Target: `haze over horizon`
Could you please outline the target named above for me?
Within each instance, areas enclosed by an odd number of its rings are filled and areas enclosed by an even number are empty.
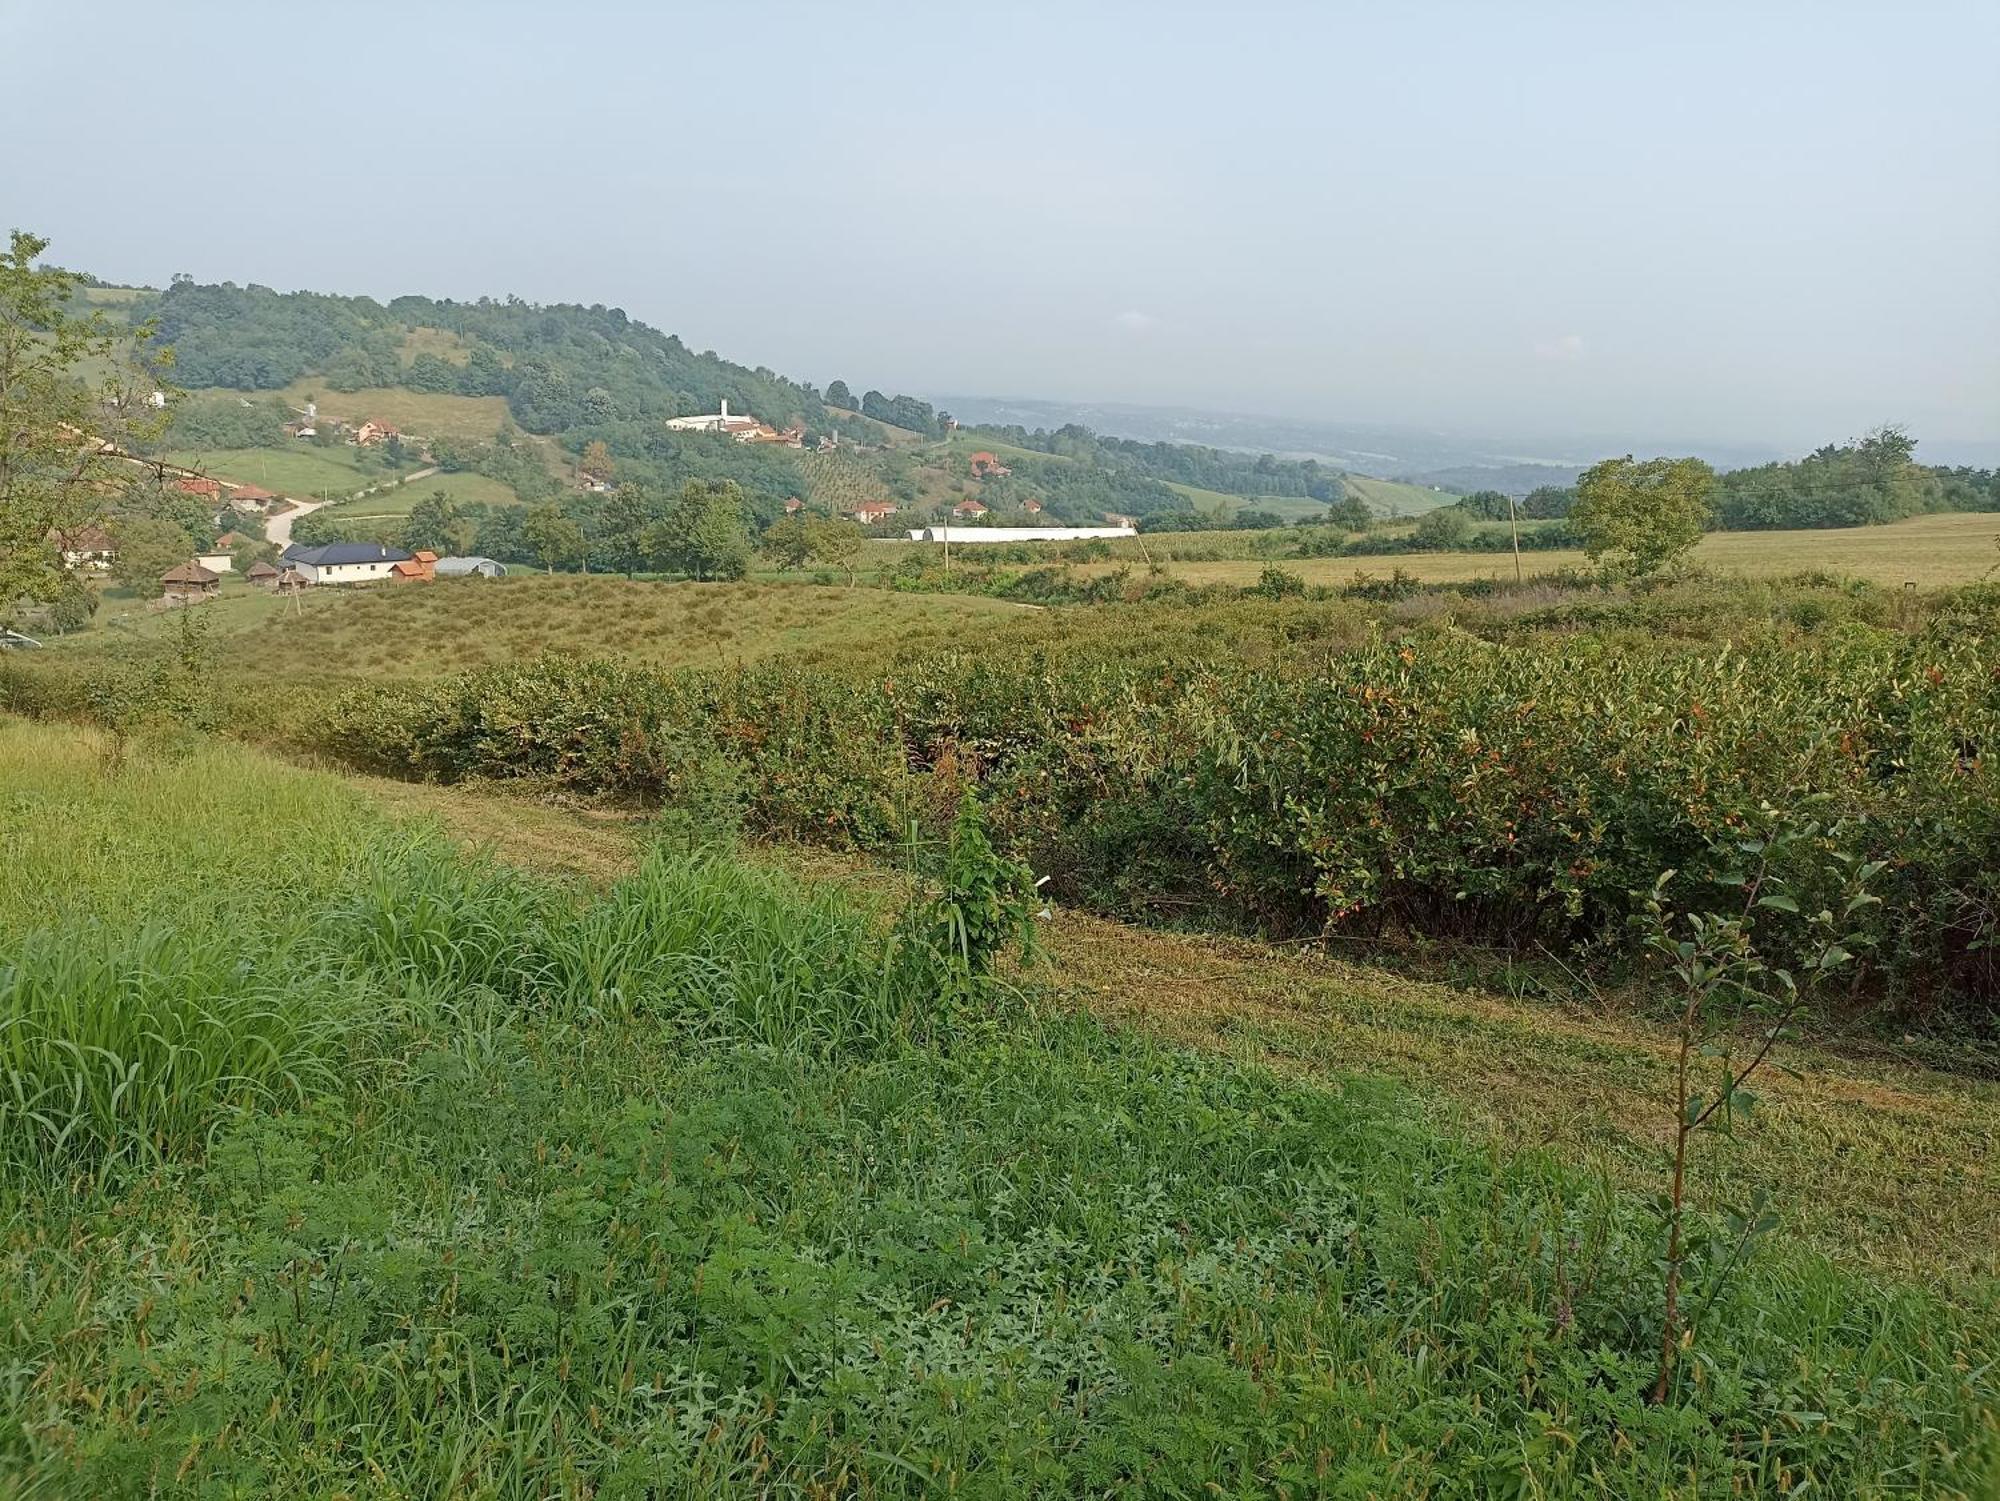
[[[1486,433],[1644,433],[1801,449],[1897,420],[1928,440],[2000,443],[2000,113],[1990,84],[2000,7],[1957,0],[1902,6],[1475,7],[1017,5],[1003,13],[881,4],[761,6],[751,19],[714,6],[350,5],[334,23],[200,0],[177,7],[99,6],[88,37],[42,6],[0,3],[0,46],[14,62],[3,110],[16,148],[0,159],[0,223],[51,237],[50,259],[113,279],[162,284],[173,274],[325,291],[607,303],[724,356],[823,384],[1175,406]],[[107,73],[80,87],[78,52],[88,45]]]

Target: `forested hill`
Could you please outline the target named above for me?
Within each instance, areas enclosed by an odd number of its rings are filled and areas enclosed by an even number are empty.
[[[682,341],[603,305],[535,304],[512,298],[461,302],[406,295],[390,302],[309,292],[280,293],[260,286],[206,285],[179,279],[131,308],[134,319],[152,317],[177,356],[176,378],[185,386],[275,391],[309,375],[335,392],[397,386],[425,392],[506,398],[515,420],[527,431],[548,434],[622,420],[650,420],[715,409],[720,399],[777,427],[824,424],[827,408],[814,387],[687,348]]]

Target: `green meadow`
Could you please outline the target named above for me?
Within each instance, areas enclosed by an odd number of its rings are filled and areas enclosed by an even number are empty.
[[[354,785],[237,747],[171,738],[119,747],[97,731],[0,721],[0,778],[12,879],[0,893],[0,1371],[0,1473],[18,1495],[1082,1495],[1989,1496],[2000,1472],[1993,1389],[2000,1334],[1990,1286],[1865,1274],[1783,1243],[1723,1278],[1721,1256],[1698,1263],[1699,1341],[1666,1403],[1643,1398],[1655,1355],[1656,1225],[1643,1199],[1534,1147],[1500,1152],[1451,1128],[1401,1086],[1357,1077],[1292,1078],[1253,1059],[1185,1049],[1092,1019],[1031,961],[972,982],[934,932],[988,933],[979,894],[998,874],[969,841],[914,864],[900,921],[820,886],[665,838],[608,887],[531,874],[459,852],[440,824],[386,815]]]

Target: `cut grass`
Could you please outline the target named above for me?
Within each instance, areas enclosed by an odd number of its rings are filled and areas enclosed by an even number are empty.
[[[319,447],[305,443],[283,448],[176,452],[165,455],[167,461],[233,483],[254,485],[294,498],[315,498],[323,494],[348,495],[388,477],[385,470],[364,470],[355,463],[351,450],[339,446]]]
[[[1458,496],[1417,485],[1347,474],[1342,476],[1342,482],[1349,492],[1361,499],[1378,515],[1389,517],[1410,517],[1457,502]]]
[[[520,503],[517,493],[503,482],[474,472],[441,472],[366,496],[332,505],[324,512],[328,517],[346,520],[407,516],[416,505],[442,491],[457,504],[516,505]]]
[[[477,397],[419,392],[398,388],[366,388],[352,392],[330,391],[318,377],[306,376],[275,393],[293,407],[302,407],[309,396],[316,401],[320,415],[357,424],[366,420],[387,421],[405,433],[425,438],[444,437],[490,441],[501,427],[512,421],[504,396]]]
[[[1989,1284],[1922,1287],[1839,1271],[1797,1243],[1760,1253],[1706,1303],[1686,1382],[1658,1407],[1638,1394],[1653,1360],[1656,1228],[1641,1205],[1545,1152],[1466,1143],[1402,1090],[1346,1075],[1308,1080],[1120,1031],[1003,992],[945,1022],[940,1047],[904,1030],[908,1002],[945,1021],[926,982],[898,992],[878,930],[835,897],[718,858],[653,858],[601,897],[434,855],[427,833],[349,810],[336,829],[315,821],[206,859],[203,908],[228,915],[239,952],[271,956],[288,912],[372,1009],[366,1027],[325,1026],[345,1066],[311,1073],[283,1111],[256,1094],[219,1101],[208,1130],[163,1133],[156,1168],[53,1181],[0,1172],[0,1368],[11,1373],[0,1460],[28,1494],[791,1495],[1358,1494],[1667,1498],[1744,1494],[1984,1496],[2000,1469],[1991,1415],[2000,1327]],[[165,868],[188,846],[181,824],[150,818],[180,774],[142,762],[105,785],[91,738],[45,729],[0,742],[0,799],[104,803],[115,835],[75,884]],[[216,749],[196,782],[253,789],[292,808],[353,795],[331,778]],[[292,872],[337,869],[317,846],[329,834],[367,851],[366,877],[330,903]],[[25,849],[32,869],[60,864],[68,833],[47,815]],[[320,1016],[309,975],[272,1004]]]
[[[1147,929],[1066,912],[1041,934],[1053,982],[1104,1018],[1160,1037],[1332,1084],[1355,1071],[1386,1076],[1423,1091],[1440,1123],[1478,1130],[1510,1148],[1547,1147],[1635,1189],[1657,1186],[1666,1130],[1659,1106],[1671,1089],[1671,1058],[1663,1031],[1628,1011],[1526,1000],[1402,975],[1312,950]],[[1779,1060],[1800,1074],[1770,1079],[1754,1126],[1703,1145],[1713,1195],[1738,1203],[1760,1188],[1771,1194],[1792,1237],[1847,1265],[1911,1276],[2000,1277],[2000,1082],[1950,1074],[1890,1056],[1807,1043],[1782,1048]],[[608,881],[637,867],[644,826],[632,819],[555,807],[485,790],[362,779],[355,784],[398,816],[436,814],[470,846],[517,865]],[[756,856],[894,909],[907,880],[888,866],[833,852],[767,845]]]
[[[1999,561],[2000,516],[1988,513],[1955,513],[1919,517],[1882,526],[1788,531],[1709,533],[1691,554],[1694,564],[1745,577],[1778,577],[1813,570],[1848,575],[1892,586],[1910,582],[1924,588],[1966,583],[1988,576]],[[1359,573],[1385,578],[1398,568],[1424,582],[1461,582],[1479,579],[1513,579],[1512,553],[1441,552],[1343,556],[1275,562],[1312,585],[1341,586]],[[1268,560],[1239,557],[1166,561],[1168,573],[1190,584],[1255,585]],[[1155,557],[1203,546],[1253,545],[1254,533],[1167,534],[1146,539]],[[1590,566],[1581,550],[1525,551],[1522,566],[1529,576]],[[1139,558],[1134,542],[1119,541],[1112,548],[1127,564]],[[1088,572],[1107,572],[1121,563],[1081,565]]]

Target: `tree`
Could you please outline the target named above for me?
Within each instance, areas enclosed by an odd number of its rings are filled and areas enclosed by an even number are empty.
[[[579,525],[553,504],[544,504],[529,511],[522,521],[521,538],[551,575],[558,565],[566,565],[582,560],[586,540]]]
[[[650,494],[641,486],[629,482],[621,485],[604,499],[598,513],[600,555],[607,565],[622,572],[629,578],[648,562],[648,554],[644,539],[646,531],[661,518]]]
[[[812,539],[807,520],[803,515],[795,513],[781,518],[765,530],[760,541],[759,551],[782,571],[788,572],[805,566],[812,558]]]
[[[1570,517],[1592,562],[1608,555],[1615,565],[1641,575],[1652,572],[1688,552],[1698,542],[1713,513],[1710,495],[1714,480],[1712,468],[1698,458],[1636,460],[1629,455],[1595,464],[1580,477]]]
[[[1544,485],[1530,491],[1521,503],[1520,515],[1524,519],[1562,519],[1569,515],[1576,499],[1575,491],[1567,487]]]
[[[1347,494],[1329,506],[1327,513],[1327,522],[1350,532],[1363,532],[1368,530],[1374,519],[1364,500],[1355,495]]]
[[[447,554],[462,554],[471,548],[477,525],[442,488],[412,506],[402,533],[404,546]]]
[[[36,264],[48,241],[17,229],[0,261],[0,610],[20,599],[52,601],[67,593],[69,581],[57,535],[102,520],[105,500],[130,474],[123,463],[102,450],[105,443],[129,450],[148,448],[165,429],[173,404],[163,378],[172,354],[153,347],[154,327],[149,321],[121,336],[98,311],[80,318],[68,306],[80,279],[75,273]],[[82,373],[89,367],[109,371],[91,384]]]
[[[1433,509],[1419,518],[1413,535],[1418,543],[1426,548],[1447,549],[1462,545],[1470,536],[1473,529],[1471,518],[1454,504]]]
[[[162,592],[162,574],[191,560],[194,543],[188,533],[170,521],[135,516],[117,523],[112,533],[116,552],[112,567],[112,577],[119,583],[144,597],[158,597]]]
[[[601,440],[593,440],[585,446],[579,464],[581,471],[596,480],[608,481],[614,477],[615,463],[606,444]]]
[[[854,584],[855,566],[861,554],[864,536],[862,528],[852,521],[815,516],[806,522],[811,557],[815,561],[843,569],[847,575],[849,587]]]
[[[845,382],[837,379],[830,383],[824,395],[824,403],[829,406],[846,410],[856,410],[857,406],[851,391]]]
[[[646,554],[664,569],[684,573],[697,580],[740,579],[747,574],[752,548],[744,517],[743,490],[733,481],[711,481],[696,479],[688,481],[660,521],[647,528],[642,538]]]

